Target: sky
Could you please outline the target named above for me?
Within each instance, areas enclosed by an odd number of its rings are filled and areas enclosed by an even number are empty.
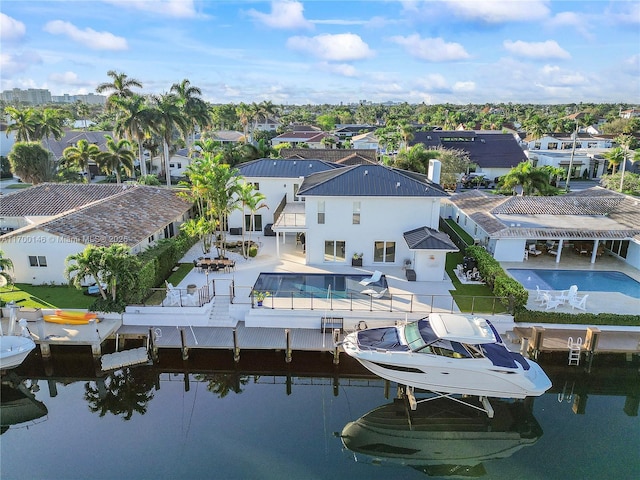
[[[120,71],[143,83],[143,93],[162,94],[184,79],[201,89],[203,98],[213,103],[272,102],[279,105],[401,102],[435,104],[533,103],[549,104],[586,102],[640,104],[640,0],[424,0],[371,0],[367,1],[321,0],[232,1],[216,0],[111,0],[75,1],[1,0],[0,5],[0,91],[15,88],[46,88],[54,95],[95,93],[96,85],[109,81],[108,70]]]

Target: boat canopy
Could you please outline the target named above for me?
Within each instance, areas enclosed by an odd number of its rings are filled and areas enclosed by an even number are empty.
[[[463,315],[455,314],[433,313],[429,315],[429,323],[435,334],[440,338],[452,341],[469,344],[481,344],[494,343],[499,341],[487,320],[477,317],[470,317]]]

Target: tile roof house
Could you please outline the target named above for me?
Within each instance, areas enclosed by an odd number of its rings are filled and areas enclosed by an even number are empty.
[[[451,218],[480,244],[484,245],[496,260],[520,262],[525,259],[524,252],[529,244],[558,244],[556,260],[559,264],[572,243],[587,243],[591,244],[591,254],[585,257],[585,263],[597,261],[598,246],[635,268],[640,268],[640,199],[597,187],[588,189],[555,197],[523,196],[505,196],[489,194],[479,190],[473,190],[451,196],[443,202],[441,214],[443,218]]]
[[[322,150],[318,149],[309,149],[301,148],[283,149],[279,152],[281,156],[286,159],[296,158],[297,159],[317,159],[344,165],[367,164],[374,164],[378,163],[376,150],[366,149],[326,149]]]
[[[289,131],[275,137],[271,140],[272,147],[282,143],[289,143],[294,147],[302,143],[304,143],[308,145],[310,149],[322,149],[326,148],[322,141],[325,138],[331,138],[337,143],[338,139],[337,137],[328,133],[320,131]]]
[[[175,190],[139,185],[118,185],[115,191],[111,185],[86,185],[46,184],[15,193],[7,197],[8,203],[2,202],[2,213],[17,217],[20,213],[24,214],[23,226],[0,237],[0,248],[13,262],[16,282],[37,284],[52,283],[64,283],[64,263],[67,256],[82,251],[87,245],[106,246],[116,243],[126,244],[133,253],[139,253],[158,240],[175,236],[179,231],[180,224],[189,218],[193,204],[178,197]],[[28,209],[19,208],[20,201],[35,197],[40,199]],[[69,200],[68,206],[64,206],[63,199]]]

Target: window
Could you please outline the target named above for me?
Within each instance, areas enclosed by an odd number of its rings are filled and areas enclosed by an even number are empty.
[[[361,203],[360,201],[356,201],[354,202],[353,203],[353,211],[352,222],[355,226],[356,225],[360,224],[360,215]]]
[[[379,241],[374,241],[374,262],[387,263],[391,263],[395,262],[395,242]]]
[[[151,243],[154,241],[155,236],[153,235],[152,235],[148,237],[148,242]]]
[[[536,141],[534,144],[533,149],[538,150],[541,148],[541,143],[540,141]]]
[[[254,190],[258,191],[260,190],[260,186],[259,182],[253,182],[248,184],[253,185],[254,189]]]
[[[253,218],[253,222],[254,222],[253,228],[252,229],[250,225],[251,219],[251,215],[246,213],[245,218],[245,231],[262,231],[263,228],[262,223],[262,216],[259,214],[254,214]]]
[[[549,150],[557,150],[558,148],[558,143],[556,142],[549,142],[547,148]]]
[[[317,223],[320,224],[325,224],[325,202],[323,201],[318,201],[317,219]]]
[[[345,262],[345,241],[341,241],[325,240],[325,246],[324,261],[329,262]]]
[[[173,163],[171,163],[169,164],[170,168],[175,168],[175,164]]]
[[[46,258],[45,256],[29,256],[29,262],[31,267],[47,267],[47,263]]]
[[[300,201],[300,199],[297,195],[297,193],[299,190],[299,184],[295,184],[295,182],[293,186],[294,202],[296,202]]]

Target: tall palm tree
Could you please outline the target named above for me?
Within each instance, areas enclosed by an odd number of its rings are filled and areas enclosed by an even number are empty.
[[[91,161],[96,161],[101,152],[98,146],[94,144],[90,144],[86,139],[80,139],[75,146],[67,147],[63,152],[63,163],[69,165],[76,165],[80,170],[85,172],[87,183],[90,183],[91,177],[89,166]]]
[[[78,119],[82,119],[84,123],[84,130],[87,131],[87,118],[90,113],[90,109],[88,104],[82,101],[78,100],[75,104],[75,112]]]
[[[249,142],[249,127],[252,117],[253,113],[250,106],[246,104],[241,102],[236,108],[236,112],[239,120],[242,127],[246,143]]]
[[[183,114],[186,118],[187,127],[185,131],[185,142],[188,149],[196,138],[189,139],[189,133],[195,137],[195,133],[196,127],[204,128],[210,125],[211,121],[209,110],[205,101],[200,98],[202,94],[200,88],[191,85],[189,79],[184,79],[182,82],[173,84],[170,90],[177,98],[177,102]]]
[[[11,118],[11,123],[7,126],[6,133],[8,138],[9,133],[15,131],[16,133],[16,142],[29,142],[35,139],[37,125],[36,120],[35,110],[32,108],[19,109],[8,105],[3,112]]]
[[[503,177],[502,182],[503,188],[514,189],[518,186],[522,186],[522,195],[528,195],[538,193],[543,195],[549,191],[549,182],[550,178],[549,173],[542,168],[536,168],[529,162],[522,162],[511,170],[508,174]]]
[[[140,171],[143,176],[147,174],[146,163],[143,153],[143,144],[145,139],[150,132],[154,118],[153,111],[149,106],[144,97],[137,95],[122,98],[118,97],[114,98],[113,104],[119,111],[116,121],[115,128],[115,133],[122,137],[128,138],[130,142],[136,142],[138,146],[138,157],[140,164]]]
[[[245,230],[249,231],[248,244],[251,240],[251,234],[255,227],[255,212],[262,208],[269,208],[266,204],[261,202],[266,199],[266,196],[260,192],[256,190],[254,185],[250,183],[240,184],[238,188],[238,198],[241,204],[241,208],[244,218],[245,210],[249,210],[249,220],[248,225],[243,221],[244,228],[242,230],[242,254],[247,259],[248,255],[247,245],[244,240]]]
[[[112,82],[106,82],[99,84],[96,88],[96,93],[103,93],[109,91],[111,91],[107,98],[107,109],[113,108],[112,105],[112,100],[118,97],[122,98],[132,96],[134,93],[132,89],[133,87],[142,88],[142,84],[139,80],[128,77],[125,73],[117,72],[114,70],[108,70],[107,75],[112,78]]]
[[[629,156],[629,151],[633,138],[631,135],[620,135],[615,138],[615,142],[622,148],[623,152],[621,164],[622,164],[620,184],[619,191],[622,192],[623,188],[626,165],[626,162]],[[632,161],[635,162],[635,159]]]
[[[134,165],[135,155],[131,149],[131,145],[129,141],[125,139],[119,140],[117,143],[112,137],[107,135],[107,142],[106,143],[107,151],[98,153],[96,160],[101,169],[107,173],[115,173],[117,184],[121,183],[121,176],[120,171],[122,167],[128,175],[132,177],[134,170]]]
[[[78,289],[82,289],[86,277],[91,277],[97,284],[101,297],[106,300],[108,295],[102,285],[102,280],[101,276],[102,268],[102,248],[91,245],[88,245],[83,251],[68,256],[65,260],[65,276],[69,283]]]
[[[612,174],[615,175],[618,166],[624,162],[626,156],[623,147],[615,147],[603,155],[608,162],[608,166],[612,168]]]
[[[153,115],[152,129],[163,139],[163,162],[167,186],[171,186],[170,170],[169,166],[170,158],[170,145],[172,142],[174,132],[176,129],[181,133],[185,132],[188,126],[188,121],[182,114],[177,97],[173,94],[169,93],[158,96],[152,96],[154,112]]]

